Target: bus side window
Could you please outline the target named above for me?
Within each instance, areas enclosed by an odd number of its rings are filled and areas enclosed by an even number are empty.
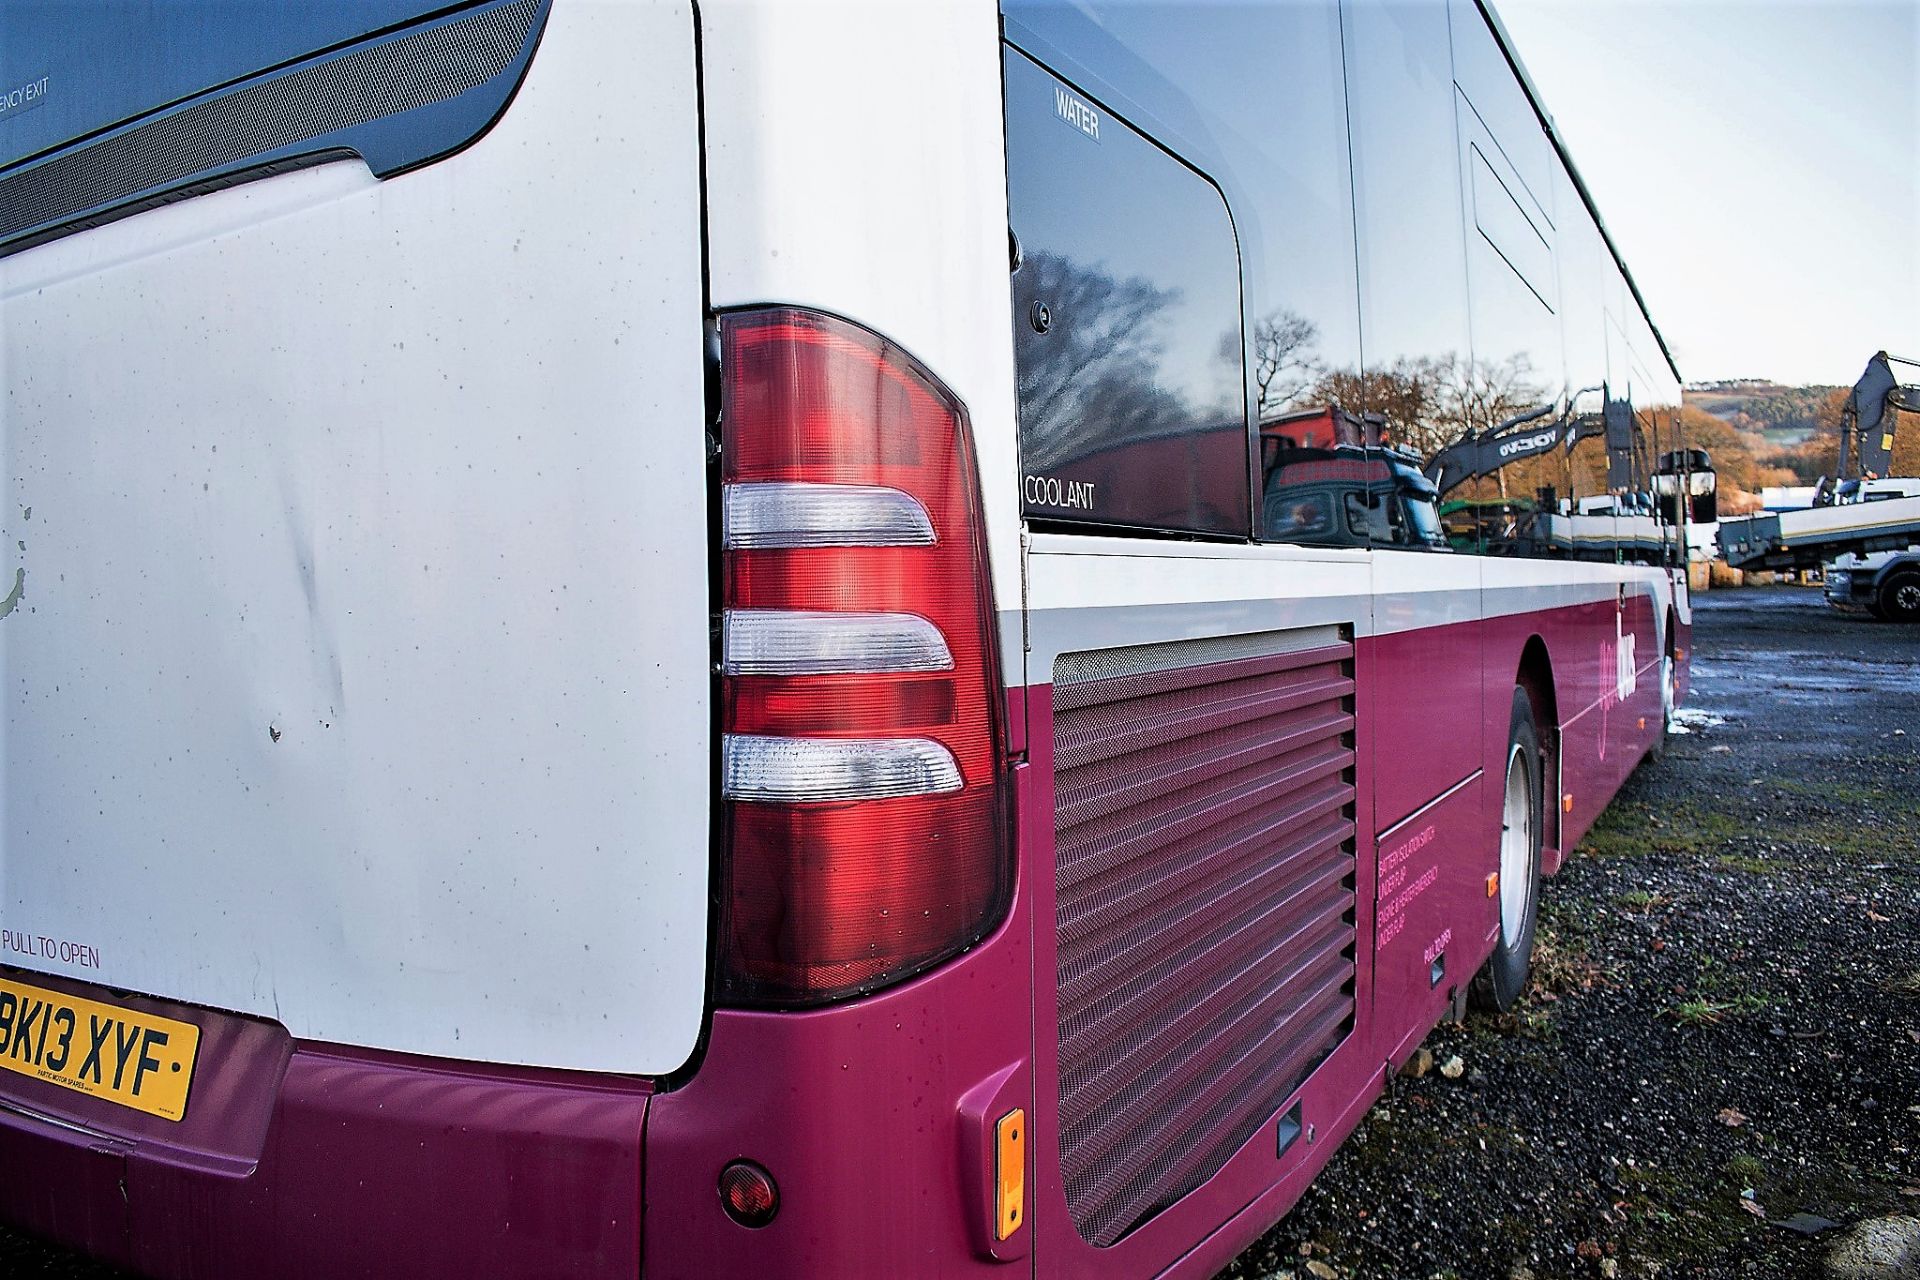
[[[1034,519],[1246,537],[1251,504],[1238,247],[1225,199],[1211,181],[1113,113],[1107,105],[1009,46],[1004,54],[1009,206],[1015,244],[1012,324],[1018,395],[1023,513]]]

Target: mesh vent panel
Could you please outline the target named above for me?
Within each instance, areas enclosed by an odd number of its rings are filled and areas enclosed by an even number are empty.
[[[450,99],[489,80],[507,67],[521,51],[543,0],[516,1],[226,91],[0,178],[0,241],[189,180],[227,166],[407,110]]]
[[[1127,650],[1071,655],[1056,665],[1055,708],[1058,974],[1061,1158],[1070,1211],[1083,1238],[1102,1247],[1205,1181],[1257,1130],[1352,1027],[1355,979],[1352,645],[1319,630],[1304,649],[1293,632],[1239,641],[1226,661],[1219,646],[1197,641],[1181,666],[1177,646],[1156,646],[1155,661],[1140,662]]]

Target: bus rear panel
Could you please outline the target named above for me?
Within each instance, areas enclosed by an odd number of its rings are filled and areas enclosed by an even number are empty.
[[[1419,442],[1494,380],[1505,412],[1574,411],[1577,389],[1603,384],[1655,434],[1673,429],[1678,379],[1496,20],[1469,0],[1256,6],[779,4],[766,0],[383,0],[359,6],[47,6],[0,19],[0,325],[6,385],[5,805],[0,838],[0,1217],[145,1275],[1207,1276],[1282,1216],[1440,1017],[1523,979],[1540,876],[1551,873],[1660,735],[1686,680],[1685,546],[1663,567],[1449,552]]]

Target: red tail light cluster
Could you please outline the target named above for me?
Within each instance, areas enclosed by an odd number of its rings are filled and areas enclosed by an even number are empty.
[[[721,319],[723,452],[722,790],[725,804],[720,995],[733,1003],[797,1005],[864,992],[923,970],[976,942],[998,917],[1010,886],[995,628],[975,467],[964,409],[927,371],[883,339],[843,321],[795,309],[733,313]]]

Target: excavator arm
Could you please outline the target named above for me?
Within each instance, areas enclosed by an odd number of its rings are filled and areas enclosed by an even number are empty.
[[[1470,434],[1435,453],[1426,463],[1424,471],[1442,497],[1468,480],[1491,474],[1512,463],[1546,453],[1560,443],[1568,424],[1567,418],[1543,427],[1527,429],[1527,424],[1535,423],[1553,413],[1555,405],[1549,404],[1503,421],[1490,431]]]
[[[1565,414],[1548,426],[1531,426],[1554,412],[1552,403],[1507,419],[1486,433],[1471,433],[1434,454],[1423,469],[1442,497],[1465,482],[1494,473],[1515,462],[1545,454],[1560,444],[1570,451],[1580,440],[1604,434],[1608,442],[1608,489],[1621,490],[1633,487],[1648,468],[1642,431],[1627,401],[1605,396],[1601,413]],[[1580,391],[1568,403],[1573,405],[1592,392],[1606,393],[1603,386]]]
[[[1860,476],[1877,478],[1888,475],[1899,411],[1920,412],[1920,384],[1902,384],[1892,369],[1894,363],[1920,370],[1920,362],[1891,356],[1883,350],[1872,357],[1859,381],[1852,387],[1842,412],[1841,450],[1837,475],[1847,478],[1857,449],[1857,463]]]

